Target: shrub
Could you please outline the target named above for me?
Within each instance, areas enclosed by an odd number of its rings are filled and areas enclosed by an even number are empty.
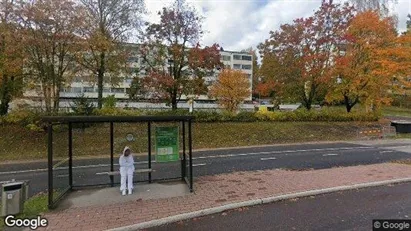
[[[84,96],[84,94],[83,94],[73,100],[73,104],[71,105],[70,106],[74,113],[74,114],[79,115],[90,115],[93,113],[94,107],[94,106],[91,100]]]
[[[96,109],[92,112],[96,115],[102,115],[119,116],[137,116],[141,115],[141,112],[136,110],[128,110],[119,108],[111,107],[105,107],[101,109]]]
[[[200,122],[215,122],[220,121],[221,118],[220,113],[219,113],[216,111],[194,111],[192,115],[195,116],[195,121]]]
[[[4,115],[2,119],[4,123],[13,124],[17,124],[25,127],[26,126],[30,124],[38,124],[40,121],[40,117],[41,117],[40,113],[38,113],[28,110],[16,110],[9,113],[5,116]]]
[[[115,108],[116,106],[117,100],[114,95],[111,95],[105,98],[104,99],[103,104],[103,108]]]
[[[234,121],[245,122],[254,122],[258,120],[257,116],[256,118],[256,114],[255,112],[251,112],[243,111],[239,113],[234,117]]]

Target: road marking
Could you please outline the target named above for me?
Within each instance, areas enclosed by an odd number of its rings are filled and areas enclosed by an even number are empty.
[[[69,175],[70,174],[65,174],[63,175],[57,175],[57,179],[58,178],[68,177]]]
[[[194,164],[192,165],[193,167],[204,166],[206,165],[206,163],[202,163],[200,164]]]
[[[268,160],[276,160],[276,157],[271,157],[267,158],[260,158],[261,161]]]
[[[338,156],[340,154],[323,154],[323,156]]]
[[[330,151],[343,150],[362,149],[374,149],[377,147],[370,147],[366,146],[368,147],[351,147],[333,148],[313,149],[307,149],[293,150],[273,151],[262,152],[246,153],[236,154],[216,155],[203,156],[197,157],[192,158],[195,159],[206,159],[219,158],[223,158],[239,156],[245,156],[260,155],[275,154],[294,153],[302,152],[317,151]]]
[[[314,152],[321,151],[326,151],[347,150],[351,150],[355,149],[359,150],[370,149],[380,149],[381,147],[366,146],[364,147],[348,147],[334,148],[312,149],[289,150],[275,151],[256,152],[246,153],[234,154],[218,155],[214,155],[195,157],[192,158],[193,160],[198,159],[204,159],[223,158],[241,156],[266,155],[269,154],[279,154],[292,153],[305,152],[316,151]],[[47,167],[42,169],[38,169],[24,170],[16,171],[0,172],[0,175],[16,174],[21,173],[44,172],[48,171]],[[97,164],[99,165],[94,165],[74,166],[73,169],[90,168],[107,167],[111,164]],[[395,148],[410,147],[410,145],[405,145],[401,146],[394,146],[388,148]],[[63,170],[68,169],[68,167],[59,167],[54,170]],[[141,161],[134,164],[147,164],[149,161]],[[156,163],[156,161],[152,161],[152,163]],[[114,164],[114,166],[118,166],[118,164]]]
[[[380,151],[380,153],[391,153],[395,151],[392,150],[388,150],[384,151]]]

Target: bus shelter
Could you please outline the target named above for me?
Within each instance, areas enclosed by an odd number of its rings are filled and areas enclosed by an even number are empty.
[[[192,136],[192,128],[193,116],[50,116],[41,118],[47,127],[48,137],[47,141],[48,163],[48,205],[51,209],[56,207],[63,197],[73,190],[80,189],[85,187],[108,186],[112,187],[119,184],[119,174],[117,164],[120,149],[127,145],[136,145],[141,150],[143,144],[145,152],[140,152],[135,158],[136,166],[136,171],[139,176],[134,178],[134,183],[144,182],[148,183],[175,180],[180,180],[186,183],[190,192],[193,192]],[[79,153],[87,151],[87,158],[80,156]]]

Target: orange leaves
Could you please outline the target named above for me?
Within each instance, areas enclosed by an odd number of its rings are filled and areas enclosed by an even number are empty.
[[[358,102],[361,102],[367,105],[379,106],[390,102],[388,95],[388,90],[390,87],[394,76],[395,76],[399,67],[389,60],[396,55],[396,34],[391,20],[387,18],[381,19],[377,12],[370,11],[366,11],[358,14],[352,21],[344,38],[348,38],[345,42],[345,52],[337,57],[333,70],[333,75],[342,79],[340,82],[331,82],[332,87],[327,96],[327,101],[340,100],[344,100],[348,110]]]
[[[271,93],[275,91],[278,92],[279,86],[279,85],[275,80],[271,79],[268,80],[268,81],[261,83],[257,84],[256,89],[255,87],[255,92],[261,96],[263,97],[267,97],[271,95]]]
[[[209,93],[212,97],[216,98],[219,104],[226,109],[231,112],[236,112],[240,103],[242,103],[251,94],[250,87],[250,81],[245,74],[240,71],[236,70],[227,69],[223,69],[221,73],[219,74],[218,79],[211,87]]]

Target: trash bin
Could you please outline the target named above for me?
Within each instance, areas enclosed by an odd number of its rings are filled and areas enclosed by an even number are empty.
[[[7,183],[2,185],[2,214],[0,214],[4,217],[8,215],[15,215],[20,213],[23,212],[24,204],[25,200],[27,199],[28,193],[28,184],[24,182],[10,182],[12,183]]]

